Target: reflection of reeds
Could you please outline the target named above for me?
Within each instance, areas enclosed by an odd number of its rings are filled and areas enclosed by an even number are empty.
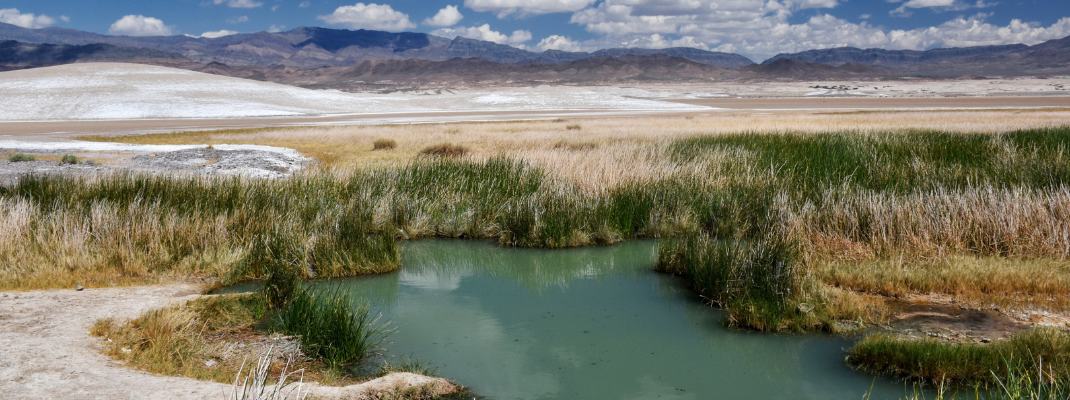
[[[405,266],[402,275],[410,280],[429,279],[448,281],[478,274],[510,279],[534,290],[552,287],[568,287],[571,281],[594,278],[611,274],[647,271],[654,261],[654,245],[648,242],[628,242],[616,246],[556,251],[525,249],[504,249],[495,247],[489,243],[449,241],[419,241],[404,245],[403,258]]]

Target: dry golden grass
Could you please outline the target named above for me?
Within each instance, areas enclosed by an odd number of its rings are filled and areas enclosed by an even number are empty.
[[[90,334],[106,339],[104,353],[135,368],[165,375],[180,376],[231,384],[244,363],[245,370],[270,348],[274,348],[271,369],[274,377],[285,367],[289,358],[294,357],[290,370],[302,369],[304,379],[330,385],[342,385],[358,382],[358,380],[329,371],[321,364],[304,356],[293,340],[280,336],[270,336],[255,329],[255,325],[263,318],[265,304],[254,295],[229,295],[202,298],[183,304],[150,311],[131,321],[98,320],[90,330]]]
[[[1070,264],[1064,260],[1046,259],[952,256],[926,260],[905,258],[889,259],[885,258],[854,261],[837,261],[817,263],[814,268],[819,279],[829,284],[854,291],[897,297],[913,294],[941,293],[950,295],[963,303],[983,308],[994,303],[1006,306],[1039,306],[1049,309],[1066,310],[1070,304]]]
[[[194,143],[217,144],[260,144],[293,148],[313,157],[329,167],[361,167],[392,164],[417,157],[420,151],[432,143],[451,143],[466,147],[478,158],[504,153],[542,151],[572,144],[601,148],[610,153],[620,153],[613,145],[658,142],[698,135],[746,132],[782,132],[879,131],[913,129],[926,129],[956,132],[991,132],[1066,125],[1070,118],[1070,110],[1057,110],[924,111],[905,113],[835,113],[804,111],[778,111],[756,112],[728,111],[699,114],[605,118],[582,118],[537,121],[457,123],[372,126],[306,127],[232,130],[125,136],[91,136],[83,139],[148,144],[183,144]],[[375,141],[385,138],[396,141],[397,148],[390,151],[372,151]],[[582,121],[582,130],[568,129]],[[587,156],[600,156],[598,151]]]

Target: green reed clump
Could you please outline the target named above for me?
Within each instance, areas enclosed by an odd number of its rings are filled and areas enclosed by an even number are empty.
[[[982,384],[994,389],[1003,384],[1007,377],[1021,377],[1040,372],[1049,380],[1060,382],[1065,385],[1070,379],[1070,333],[1054,329],[1034,329],[1016,335],[1008,339],[987,344],[967,343],[952,343],[931,339],[907,339],[884,335],[872,335],[861,340],[848,351],[848,362],[861,370],[871,373],[934,383],[947,382],[958,384]]]
[[[20,153],[16,153],[8,157],[8,161],[13,163],[20,162],[27,162],[34,161],[37,159],[33,156],[28,154]]]
[[[272,309],[282,309],[287,306],[297,293],[302,275],[307,263],[304,248],[291,237],[282,232],[273,232],[269,234],[261,235],[254,240],[243,261],[243,265],[237,269],[239,275],[246,276],[251,275],[262,276],[264,280],[262,291]]]
[[[689,285],[705,299],[714,304],[727,310],[731,316],[730,324],[761,330],[778,330],[797,327],[790,326],[800,285],[796,249],[791,243],[775,234],[768,234],[764,237],[747,241],[737,240],[719,240],[706,234],[698,234],[683,239],[671,240],[659,247],[657,271],[683,276]]]
[[[298,336],[302,349],[306,354],[323,361],[329,368],[343,372],[351,371],[357,365],[375,354],[385,335],[385,330],[367,306],[354,306],[347,297],[339,294],[326,292],[317,292],[307,289],[299,289],[287,305],[276,313],[273,318],[273,326],[278,330],[287,334]]]

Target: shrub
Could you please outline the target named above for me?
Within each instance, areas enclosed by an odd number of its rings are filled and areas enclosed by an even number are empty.
[[[462,146],[453,144],[439,144],[424,148],[420,153],[422,155],[436,157],[452,158],[461,157],[468,153],[468,149]]]
[[[582,126],[578,124],[572,124],[567,126],[566,125],[566,130],[572,131],[575,130],[581,130],[582,128]]]
[[[385,331],[378,323],[378,318],[372,316],[367,306],[354,306],[346,297],[333,293],[319,293],[306,289],[298,289],[291,300],[275,317],[275,325],[278,330],[288,334],[298,336],[303,351],[308,355],[321,360],[331,369],[340,370],[351,370],[374,353],[384,337]]]
[[[65,154],[61,159],[60,163],[64,165],[75,165],[79,163],[80,161],[78,157],[74,155],[69,154]]]
[[[391,139],[378,139],[373,142],[373,151],[382,150],[391,150],[397,148],[397,142]]]
[[[9,162],[27,162],[34,161],[37,159],[33,156],[28,154],[21,153],[12,154],[8,159]]]

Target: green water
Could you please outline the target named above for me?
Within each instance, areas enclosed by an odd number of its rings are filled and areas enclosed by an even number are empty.
[[[701,304],[674,278],[652,272],[657,250],[653,242],[633,242],[612,247],[566,250],[505,249],[488,243],[460,241],[423,241],[404,244],[402,271],[380,276],[327,282],[371,304],[393,327],[385,352],[395,359],[412,359],[490,399],[859,399],[873,385],[876,399],[897,398],[904,394],[904,387],[855,373],[842,363],[844,340],[826,336],[806,335],[793,336],[746,333],[724,328],[722,313]]]

